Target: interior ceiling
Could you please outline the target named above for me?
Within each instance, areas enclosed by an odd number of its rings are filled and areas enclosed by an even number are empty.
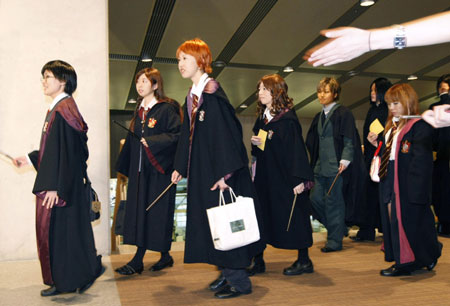
[[[254,115],[256,102],[256,83],[265,74],[278,73],[284,77],[289,87],[289,94],[294,100],[298,117],[311,118],[321,109],[315,94],[317,84],[322,77],[335,76],[342,85],[341,103],[351,108],[357,119],[364,119],[368,106],[369,86],[374,79],[381,76],[387,77],[393,82],[405,82],[410,74],[418,75],[418,80],[410,82],[417,92],[423,109],[437,100],[435,84],[439,76],[450,71],[450,44],[405,49],[371,52],[349,62],[327,67],[311,67],[302,58],[305,51],[322,40],[318,33],[321,29],[342,26],[353,26],[365,28],[379,27],[403,22],[450,9],[448,0],[434,0],[430,2],[419,0],[379,0],[371,7],[361,7],[358,0],[154,0],[135,0],[131,1],[109,0],[110,108],[118,110],[131,109],[136,105],[126,102],[137,97],[133,79],[136,72],[145,67],[153,66],[162,72],[166,94],[182,103],[192,81],[182,79],[178,71],[175,53],[178,46],[186,40],[196,37],[203,39],[210,47],[215,62],[224,62],[226,67],[213,66],[212,76],[220,82],[237,112],[243,115]],[[291,66],[296,70],[291,73],[283,72],[284,66]],[[153,61],[145,64],[139,60],[147,57]],[[242,108],[243,103],[249,107]]]

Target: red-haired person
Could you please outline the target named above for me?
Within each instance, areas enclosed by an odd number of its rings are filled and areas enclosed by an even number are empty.
[[[405,115],[419,115],[418,97],[413,88],[407,84],[396,84],[386,92],[385,97],[389,110],[384,133],[384,144],[379,172],[380,182],[380,194],[381,216],[383,232],[385,260],[396,263],[390,267],[379,272],[383,276],[395,276],[410,275],[411,272],[425,267],[430,271],[434,268],[441,253],[442,245],[437,239],[434,216],[430,206],[431,202],[432,174],[433,166],[432,143],[432,128],[425,121],[418,119],[406,119],[400,116]],[[377,134],[369,133],[368,139],[375,147],[377,144]]]
[[[106,270],[101,264],[101,254],[97,256],[89,212],[90,199],[88,199],[86,190],[91,187],[85,184],[88,157],[87,136],[88,127],[82,116],[72,95],[77,87],[77,75],[73,67],[66,62],[59,60],[54,60],[45,64],[41,70],[43,90],[44,94],[53,100],[47,113],[41,135],[39,150],[33,151],[27,156],[22,156],[15,159],[14,164],[19,167],[32,164],[37,172],[33,192],[36,196],[36,230],[38,254],[41,266],[43,282],[50,287],[41,291],[41,296],[52,296],[77,290],[81,293],[88,289],[99,276]]]
[[[242,140],[242,127],[236,116],[233,108],[219,83],[207,75],[212,71],[211,64],[212,58],[208,45],[199,39],[185,41],[177,50],[178,67],[182,78],[191,79],[193,83],[188,93],[184,107],[184,119],[174,165],[175,170],[172,175],[172,180],[175,184],[183,177],[187,177],[187,217],[185,255],[184,259],[185,263],[207,263],[218,266],[221,271],[220,276],[209,285],[209,289],[216,292],[216,298],[229,298],[251,293],[252,289],[250,280],[245,269],[251,262],[252,257],[262,252],[264,245],[261,240],[252,244],[228,251],[219,251],[214,248],[209,226],[206,209],[217,206],[219,197],[219,189],[224,190],[230,187],[239,195],[255,198],[255,194],[248,166],[248,159],[245,147]],[[258,216],[260,212],[259,204],[255,199],[255,208]]]
[[[313,272],[313,265],[308,254],[308,249],[313,244],[310,216],[311,207],[307,190],[312,187],[314,179],[302,135],[302,128],[293,108],[293,100],[288,95],[288,87],[284,79],[277,74],[263,76],[257,84],[258,98],[257,110],[258,117],[253,128],[254,135],[251,139],[252,147],[252,154],[256,160],[256,167],[254,181],[263,212],[264,236],[267,243],[277,248],[298,250],[298,258],[291,266],[284,269],[283,274],[288,275],[297,275]],[[253,266],[249,271],[250,275],[265,272],[265,265],[262,253],[255,257]],[[260,146],[263,140],[258,136],[260,129],[267,132],[264,148]],[[292,199],[296,199],[295,205]],[[289,230],[286,229],[289,223]]]
[[[163,80],[159,71],[154,68],[145,68],[138,72],[135,78],[136,90],[139,95],[137,106],[130,124],[130,131],[118,159],[116,167],[117,171],[128,177],[128,187],[124,221],[123,238],[124,243],[138,246],[136,253],[129,263],[115,270],[120,274],[129,275],[143,272],[143,259],[147,249],[161,253],[160,261],[150,267],[150,271],[158,271],[173,265],[174,261],[169,253],[171,247],[176,189],[172,187],[147,213],[146,209],[171,182],[171,176],[173,169],[173,163],[181,125],[181,109],[178,103],[164,95]]]

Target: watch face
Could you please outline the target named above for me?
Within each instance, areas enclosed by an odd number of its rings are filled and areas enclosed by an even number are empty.
[[[398,49],[401,49],[406,47],[406,37],[395,37],[394,40],[394,47]]]

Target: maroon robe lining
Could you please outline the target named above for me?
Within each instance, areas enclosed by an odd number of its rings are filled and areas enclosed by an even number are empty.
[[[394,190],[396,202],[396,212],[398,224],[399,237],[400,259],[400,264],[410,263],[415,261],[415,256],[412,250],[404,229],[403,227],[401,205],[400,200],[400,196],[398,174],[398,157],[402,139],[407,132],[409,132],[412,127],[419,119],[412,119],[403,127],[398,136],[397,140],[395,156],[394,185]]]
[[[48,209],[42,205],[47,191],[43,191],[36,194],[36,231],[38,255],[41,265],[41,270],[44,284],[49,285],[54,285],[51,269],[49,243],[49,232],[52,209]],[[68,96],[56,104],[47,125],[43,124],[46,129],[43,133],[41,138],[38,159],[38,169],[45,150],[47,139],[57,112],[64,118],[69,125],[78,131],[86,133],[88,128],[87,125],[80,114],[73,98]],[[59,200],[56,206],[59,207],[67,205],[64,199],[59,198]]]

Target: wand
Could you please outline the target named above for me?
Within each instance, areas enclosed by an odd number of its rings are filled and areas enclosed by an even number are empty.
[[[289,231],[289,229],[292,217],[296,202],[297,196],[297,194],[295,194],[294,199],[293,201],[290,215],[289,220],[286,231]]]
[[[327,195],[329,196],[337,180],[341,173],[342,172],[338,172],[332,183],[332,185],[331,185],[329,190],[328,191]]]
[[[146,212],[147,211],[155,204],[174,184],[172,181],[161,194],[146,208]]]
[[[130,133],[132,134],[130,135],[132,135],[139,140],[142,139],[132,131],[121,124],[115,120],[111,120],[116,124]]]

